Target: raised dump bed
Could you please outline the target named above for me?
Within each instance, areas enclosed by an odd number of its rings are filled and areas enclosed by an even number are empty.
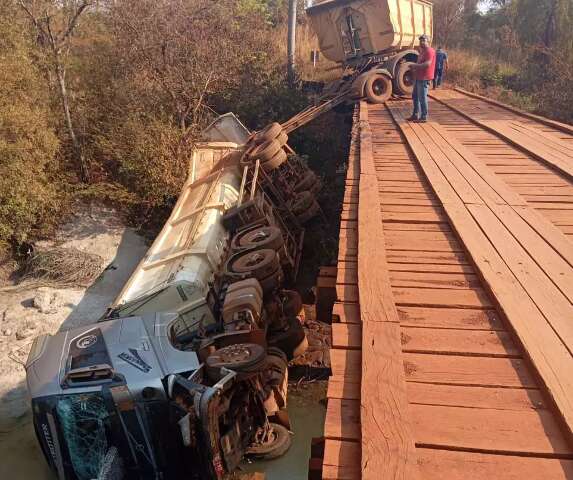
[[[421,0],[369,0],[365,1],[325,0],[320,2],[314,2],[307,10],[311,24],[318,37],[320,48],[326,58],[337,63],[347,63],[364,56],[414,48],[420,35],[425,34],[431,38],[433,34],[432,19],[433,9],[431,1]]]

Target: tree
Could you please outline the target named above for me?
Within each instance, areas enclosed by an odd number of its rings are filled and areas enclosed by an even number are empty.
[[[55,0],[17,0],[17,4],[29,19],[37,33],[39,44],[50,51],[51,59],[51,66],[55,75],[65,122],[72,146],[73,156],[79,167],[81,179],[87,182],[89,178],[89,172],[83,152],[81,143],[77,137],[72,119],[69,94],[66,81],[67,59],[71,46],[70,42],[81,15],[91,6],[93,0],[66,0],[62,2]]]
[[[433,15],[434,19],[436,34],[436,43],[448,46],[452,37],[461,27],[464,14],[464,0],[436,0],[434,3],[434,11]]]
[[[14,21],[14,6],[5,2],[0,2],[0,104],[0,250],[4,248],[8,242],[19,242],[27,240],[32,230],[42,227],[49,218],[53,219],[57,200],[57,195],[54,183],[49,181],[49,174],[55,170],[55,156],[58,149],[58,140],[50,124],[50,111],[47,89],[41,72],[34,63],[34,49],[27,36],[22,33],[21,25]]]

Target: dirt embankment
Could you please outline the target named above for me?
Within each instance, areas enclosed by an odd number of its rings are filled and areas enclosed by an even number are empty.
[[[148,248],[144,239],[123,225],[115,211],[100,206],[89,209],[80,209],[58,232],[54,240],[40,244],[36,247],[43,250],[52,248],[75,249],[102,257],[102,273],[89,288],[56,288],[44,287],[0,294],[0,459],[0,478],[46,478],[43,459],[34,439],[30,421],[29,406],[25,383],[25,373],[22,363],[26,360],[33,338],[44,333],[52,333],[95,322],[117,295],[133,270]]]

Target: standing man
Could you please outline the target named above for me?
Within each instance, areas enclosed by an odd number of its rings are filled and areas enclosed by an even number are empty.
[[[434,79],[434,75],[436,67],[436,57],[435,50],[429,46],[429,38],[425,35],[419,36],[419,54],[417,64],[412,64],[411,68],[413,71],[415,82],[414,90],[412,95],[414,107],[412,116],[408,118],[408,121],[423,123],[427,122],[428,114],[428,93],[430,82]]]
[[[443,80],[443,75],[447,72],[448,66],[448,57],[447,52],[443,50],[441,45],[436,52],[436,68],[435,75],[433,83],[433,88],[435,89],[441,85]]]

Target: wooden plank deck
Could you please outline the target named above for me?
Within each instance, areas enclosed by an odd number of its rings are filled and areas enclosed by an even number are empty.
[[[567,202],[548,191],[546,202],[532,202],[521,186],[534,184],[507,181],[513,167],[526,167],[534,175],[543,175],[541,188],[571,184],[558,172],[500,139],[480,137],[480,151],[476,152],[464,130],[460,139],[451,111],[444,107],[438,122],[414,126],[403,121],[402,103],[391,103],[389,107],[360,104],[361,118],[356,115],[349,163],[337,277],[337,303],[334,310],[332,365],[325,430],[327,453],[322,478],[482,479],[487,476],[501,480],[522,478],[573,479],[573,451],[571,429],[573,422],[573,323],[573,244],[562,227],[573,218],[573,210],[558,207]],[[494,158],[508,149],[518,154],[517,164],[496,164]],[[566,132],[560,131],[555,148],[571,148]],[[504,120],[514,122],[516,113],[503,110]],[[543,124],[543,134],[555,135],[555,128]],[[483,115],[496,106],[477,107]],[[371,205],[377,199],[378,213]]]

